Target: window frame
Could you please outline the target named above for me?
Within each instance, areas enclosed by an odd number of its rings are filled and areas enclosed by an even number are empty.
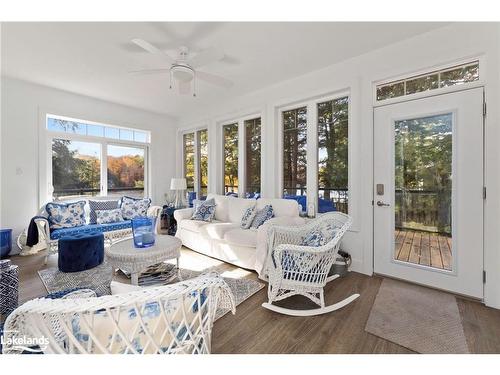
[[[372,101],[373,107],[378,107],[412,100],[455,92],[473,88],[485,86],[486,68],[485,58],[482,54],[481,56],[473,56],[468,58],[456,60],[448,63],[432,66],[422,69],[417,70],[378,80],[372,82]],[[389,84],[429,75],[435,72],[443,72],[457,67],[470,65],[476,62],[478,63],[478,69],[479,79],[475,81],[469,82],[463,84],[440,87],[433,89],[410,94],[406,94],[391,98],[381,100],[377,100],[377,88]]]
[[[65,116],[55,115],[51,112],[45,112],[41,123],[43,127],[44,136],[42,137],[43,141],[40,147],[40,153],[46,156],[40,158],[40,162],[45,161],[45,169],[41,164],[40,173],[39,206],[48,201],[55,200],[53,193],[54,189],[53,185],[52,164],[52,143],[54,139],[62,139],[66,140],[99,144],[101,151],[100,155],[101,159],[100,178],[100,191],[96,196],[81,195],[82,199],[90,197],[101,199],[108,196],[107,165],[108,149],[108,145],[112,145],[144,149],[144,197],[151,197],[150,170],[150,143],[146,143],[133,141],[127,141],[96,136],[78,134],[74,133],[51,130],[47,129],[47,122],[49,117],[78,122],[85,124],[96,125],[121,129],[143,131],[150,134],[149,131],[134,128],[120,127],[103,123],[73,118]],[[63,197],[56,200],[67,200]]]
[[[182,178],[185,178],[185,150],[184,135],[189,134],[194,134],[194,190],[198,199],[201,195],[200,166],[200,137],[199,132],[205,130],[207,133],[207,156],[210,164],[210,133],[207,125],[194,128],[186,129],[179,132],[181,145],[181,163],[180,170]],[[210,168],[207,168],[207,193],[210,186]]]
[[[253,112],[250,114],[231,118],[231,119],[218,122],[218,132],[221,142],[219,150],[221,170],[221,176],[220,180],[222,184],[220,188],[220,194],[225,195],[224,187],[225,183],[224,154],[224,126],[234,124],[238,124],[238,196],[244,198],[246,194],[246,134],[245,121],[260,118],[261,156],[261,163],[260,190],[262,195],[263,179],[263,157],[262,159],[263,146],[264,122],[262,112]]]
[[[352,137],[352,131],[353,127],[349,126],[352,122],[352,95],[350,89],[346,89],[327,94],[315,96],[307,99],[275,107],[275,114],[278,125],[277,133],[278,139],[278,153],[277,162],[278,166],[277,181],[276,185],[277,189],[276,196],[283,197],[284,184],[283,175],[284,162],[283,157],[284,148],[283,141],[284,140],[283,119],[282,112],[303,107],[307,107],[307,130],[306,177],[306,194],[308,207],[301,208],[309,214],[314,216],[318,214],[318,127],[318,119],[317,104],[332,100],[348,97],[348,166],[348,192],[352,191],[351,185],[353,180],[352,175],[352,157],[353,147],[349,146],[353,142]],[[353,207],[349,202],[348,207],[349,216],[353,211]]]

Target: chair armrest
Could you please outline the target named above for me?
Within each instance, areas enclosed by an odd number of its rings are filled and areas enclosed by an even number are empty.
[[[34,220],[37,226],[39,232],[43,233],[44,234],[47,245],[50,240],[50,228],[49,224],[48,219],[44,218],[37,218]],[[42,240],[40,237],[38,241]]]
[[[178,223],[183,220],[189,219],[192,217],[194,210],[193,208],[186,208],[184,209],[178,209],[174,211],[174,217],[177,222]]]

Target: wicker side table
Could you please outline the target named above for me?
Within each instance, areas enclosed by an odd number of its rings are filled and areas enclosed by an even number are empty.
[[[105,248],[105,254],[107,261],[111,264],[114,269],[118,268],[131,272],[131,283],[138,286],[138,279],[140,272],[152,265],[171,259],[176,259],[177,265],[177,269],[179,269],[180,250],[182,243],[178,238],[167,235],[157,235],[153,246],[146,248],[134,248],[133,239],[127,239],[114,243],[109,247]]]

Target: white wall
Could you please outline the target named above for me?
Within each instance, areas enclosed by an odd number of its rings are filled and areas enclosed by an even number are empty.
[[[487,282],[485,286],[485,300],[488,305],[500,308],[500,254],[499,249],[500,201],[498,192],[500,188],[499,172],[500,150],[500,112],[498,108],[500,83],[500,51],[499,47],[500,31],[498,24],[483,24],[466,23],[451,25],[369,53],[323,69],[221,103],[217,106],[193,108],[190,114],[180,119],[180,128],[184,129],[204,125],[208,126],[210,154],[209,183],[211,191],[220,190],[218,182],[222,180],[222,166],[221,153],[217,152],[222,147],[219,130],[220,122],[250,113],[261,112],[263,131],[262,157],[263,161],[262,178],[262,188],[264,196],[279,196],[277,152],[279,145],[277,125],[277,107],[320,95],[349,90],[351,95],[350,142],[350,196],[351,214],[354,220],[354,230],[349,233],[344,244],[353,257],[353,267],[357,271],[369,274],[373,273],[373,215],[372,210],[373,164],[373,105],[372,92],[373,82],[446,64],[471,57],[483,56],[484,65],[481,74],[485,78],[486,98],[489,105],[486,128],[486,162],[485,167],[486,185],[490,193],[485,205],[485,269],[487,273]],[[181,155],[178,144],[177,159],[177,172],[180,172]],[[332,49],[335,42],[332,37]]]
[[[43,136],[44,126],[40,119],[44,117],[41,112],[49,111],[54,114],[109,124],[138,128],[151,131],[152,139],[150,156],[151,178],[150,182],[153,204],[164,204],[164,194],[169,190],[170,178],[174,175],[175,163],[175,138],[168,135],[175,131],[176,122],[173,118],[111,103],[9,78],[2,77],[1,84],[1,182],[1,203],[0,224],[1,228],[13,228],[13,238],[27,226],[31,217],[35,215],[39,207],[38,197],[39,191],[39,137]]]

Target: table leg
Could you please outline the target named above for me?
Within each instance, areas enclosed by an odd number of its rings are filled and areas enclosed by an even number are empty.
[[[131,284],[134,285],[138,285],[138,280],[139,274],[138,272],[135,272],[131,273]]]
[[[176,258],[177,274],[179,281],[182,281],[182,278],[180,268],[180,257],[178,257]]]

